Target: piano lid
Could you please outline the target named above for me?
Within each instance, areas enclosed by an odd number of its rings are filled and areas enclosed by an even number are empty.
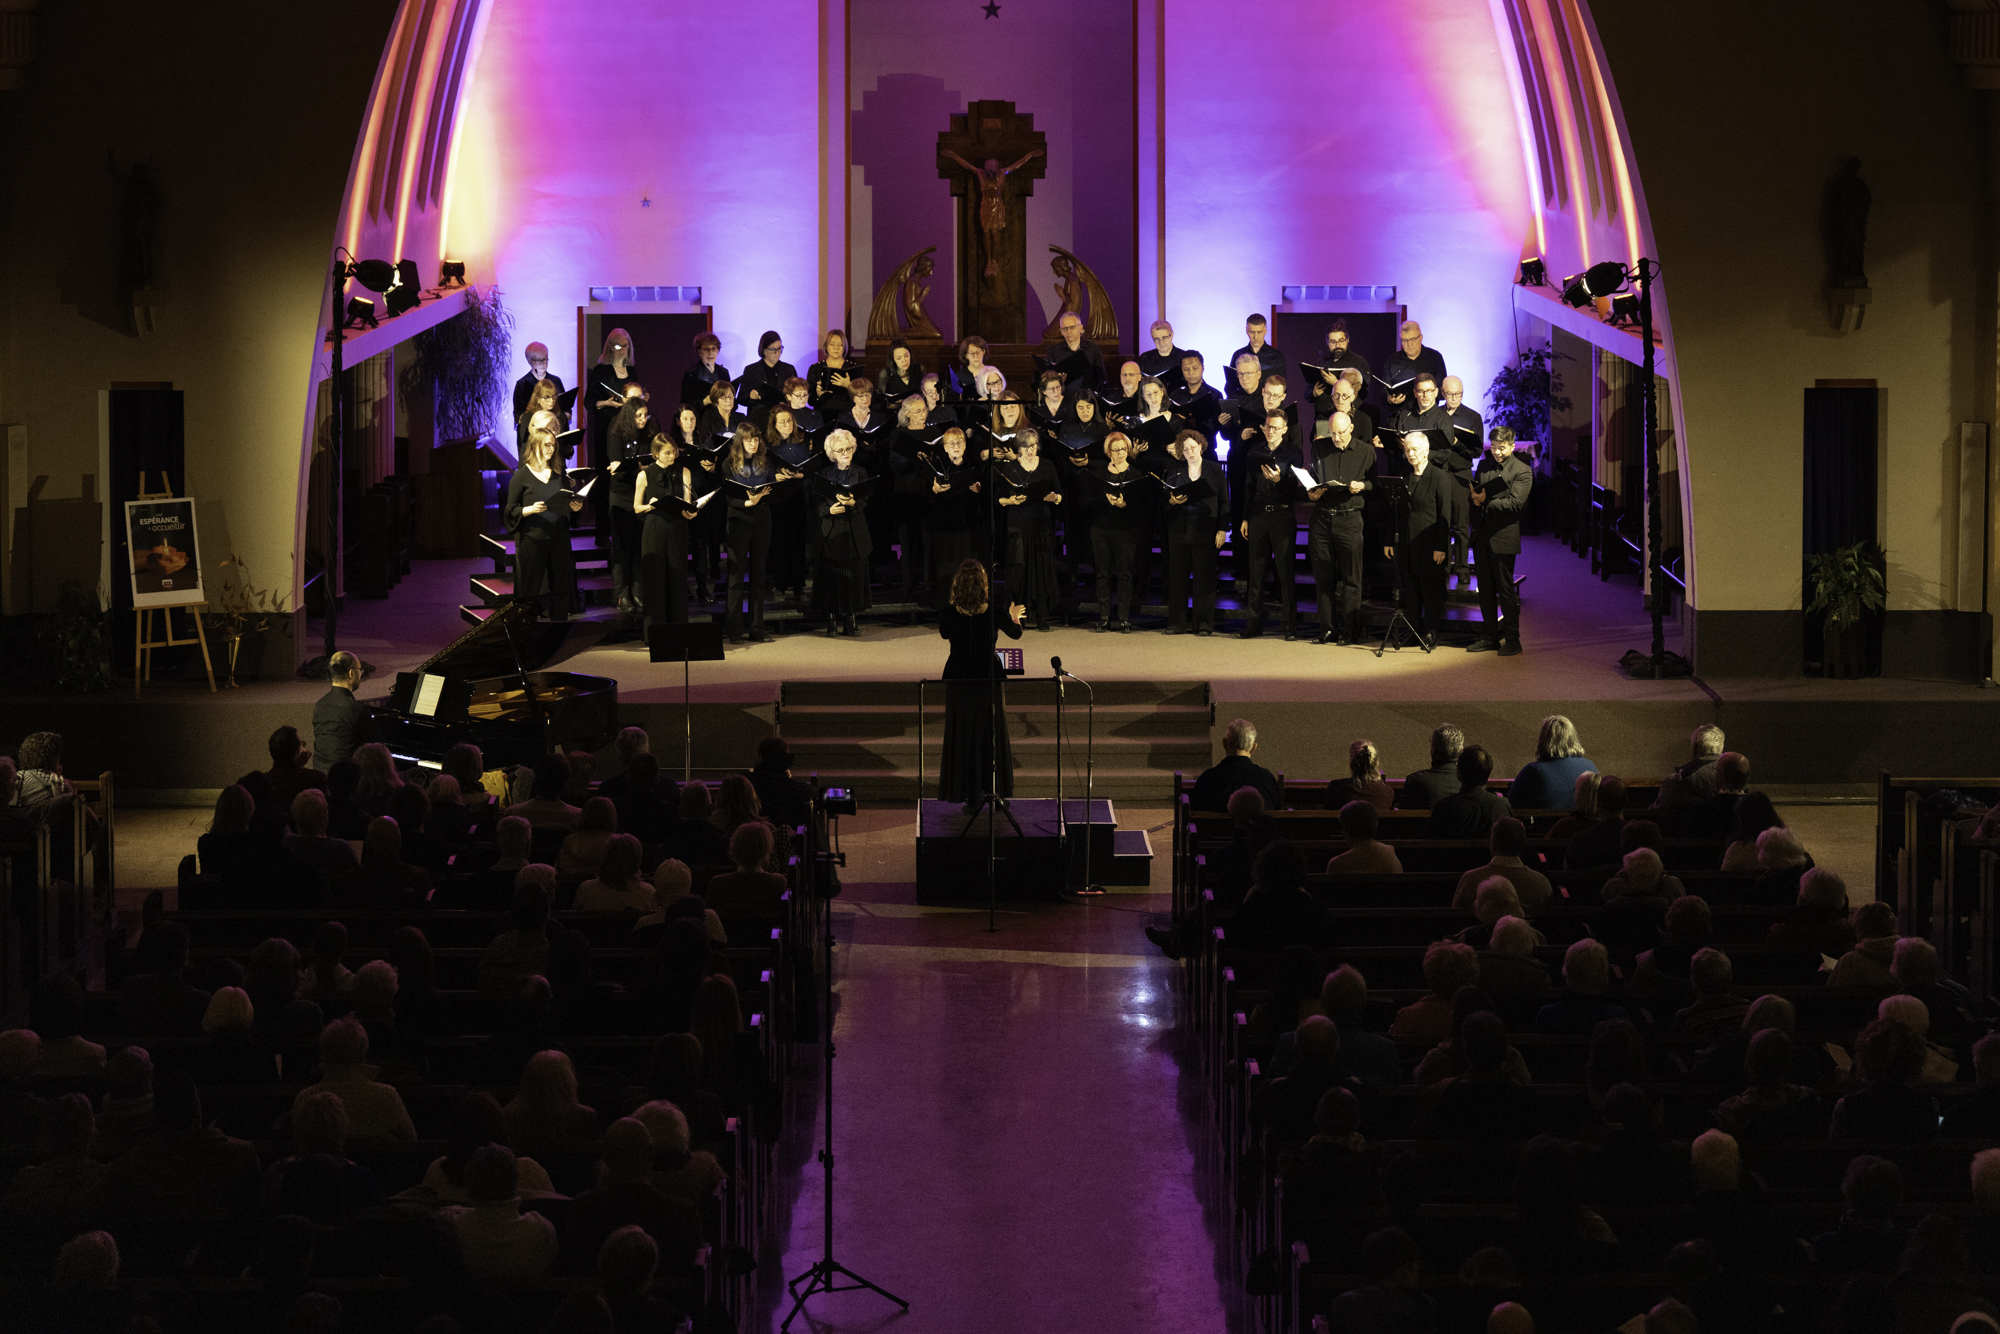
[[[567,622],[540,622],[535,604],[526,601],[504,603],[492,614],[413,669],[415,674],[433,674],[476,681],[509,675],[521,670],[536,671],[558,652],[570,634]]]

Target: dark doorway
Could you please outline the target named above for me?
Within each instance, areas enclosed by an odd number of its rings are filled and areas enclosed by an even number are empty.
[[[597,313],[580,310],[583,337],[576,384],[583,384],[595,363],[607,332],[622,327],[632,339],[633,359],[640,382],[649,394],[653,413],[669,421],[677,402],[683,375],[698,359],[693,348],[693,338],[712,327],[708,314],[681,311]],[[740,374],[740,361],[724,357],[723,364]],[[579,422],[584,417],[579,404]]]
[[[113,384],[108,395],[108,476],[103,491],[110,507],[111,571],[109,594],[113,636],[112,663],[127,666],[132,662],[135,631],[132,610],[131,554],[124,518],[124,503],[137,499],[140,491],[186,496],[185,467],[184,393],[166,384]],[[194,652],[190,648],[157,653],[153,666],[155,675],[172,676],[175,660]],[[216,563],[211,552],[206,563],[212,570]]]
[[[1881,409],[1880,390],[1871,382],[1815,386],[1804,390],[1802,559],[1802,603],[1811,602],[1812,583],[1803,562],[1815,556],[1860,542],[1878,542],[1877,505]],[[1821,672],[1825,641],[1822,618],[1805,617],[1803,657],[1808,674]],[[1864,624],[1865,669],[1871,676],[1881,673],[1881,615],[1876,613]]]

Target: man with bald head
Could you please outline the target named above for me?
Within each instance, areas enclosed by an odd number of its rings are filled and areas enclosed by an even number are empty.
[[[1439,384],[1441,405],[1454,433],[1452,449],[1469,463],[1480,453],[1484,433],[1483,416],[1464,403],[1465,387],[1460,377],[1448,375],[1441,378]]]
[[[1322,630],[1318,644],[1358,642],[1361,636],[1363,512],[1367,494],[1374,489],[1376,471],[1374,450],[1355,441],[1353,422],[1346,412],[1334,411],[1327,436],[1315,443],[1311,474],[1320,485],[1306,493],[1313,506],[1308,528],[1308,554]]]
[[[1525,1307],[1513,1302],[1504,1302],[1492,1307],[1487,1322],[1487,1334],[1536,1334],[1536,1326],[1532,1315]]]
[[[1073,396],[1093,392],[1103,387],[1106,381],[1103,353],[1096,343],[1084,339],[1084,324],[1076,312],[1065,312],[1060,318],[1058,328],[1060,340],[1045,359],[1048,368],[1063,374],[1065,391]]]
[[[1116,387],[1100,394],[1106,413],[1113,418],[1136,418],[1143,409],[1138,395],[1144,378],[1137,360],[1125,360],[1119,367]]]
[[[1391,386],[1412,380],[1421,373],[1428,373],[1438,382],[1447,376],[1445,361],[1439,352],[1424,345],[1421,327],[1415,320],[1408,320],[1399,327],[1399,348],[1386,362],[1380,378]],[[1391,412],[1409,402],[1409,388],[1391,389],[1388,394]]]
[[[559,396],[566,391],[561,378],[549,373],[549,351],[545,344],[538,341],[529,343],[525,350],[525,355],[530,371],[516,382],[513,392],[514,417],[518,420],[526,408],[530,396],[539,382],[544,379],[552,380],[556,392]]]

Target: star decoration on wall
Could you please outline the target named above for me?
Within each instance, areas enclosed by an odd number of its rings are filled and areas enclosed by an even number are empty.
[[[1001,6],[993,0],[989,0],[986,4],[981,7],[987,19],[992,19],[997,18]]]

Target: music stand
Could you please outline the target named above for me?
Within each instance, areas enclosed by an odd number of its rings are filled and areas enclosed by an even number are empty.
[[[1377,478],[1376,490],[1388,498],[1392,512],[1392,532],[1398,550],[1407,542],[1409,499],[1408,479],[1401,477]],[[1399,567],[1391,617],[1385,628],[1383,638],[1374,655],[1380,659],[1395,637],[1399,623],[1427,655],[1433,651],[1404,612],[1402,575]],[[1396,645],[1399,652],[1402,646],[1399,641]]]
[[[650,662],[682,661],[684,670],[684,782],[691,781],[692,757],[691,662],[695,660],[724,660],[724,625],[712,621],[706,623],[654,625],[646,631]]]

